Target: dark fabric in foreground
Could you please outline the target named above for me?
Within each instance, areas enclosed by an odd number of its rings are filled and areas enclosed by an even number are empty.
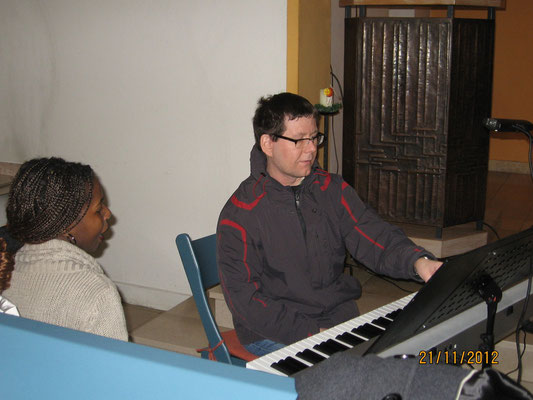
[[[494,370],[475,371],[450,365],[420,365],[417,358],[398,359],[394,358],[382,358],[372,355],[362,357],[347,351],[333,356],[327,360],[294,375],[299,400],[343,399],[380,400],[384,399],[393,400],[421,400],[433,399],[438,400],[505,399],[533,399],[530,393],[513,381]],[[458,396],[463,380],[467,380]]]
[[[493,400],[502,399],[506,400],[523,399],[533,399],[533,396],[524,387],[520,386],[509,378],[497,371],[489,368],[482,372],[478,372],[466,382],[462,389],[459,400],[480,399],[488,399]]]

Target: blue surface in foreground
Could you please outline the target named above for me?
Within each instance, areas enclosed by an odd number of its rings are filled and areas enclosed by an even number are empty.
[[[2,342],[1,397],[5,399],[72,399],[178,399],[296,399],[294,379],[265,373],[185,355],[103,337],[0,313],[0,337]]]

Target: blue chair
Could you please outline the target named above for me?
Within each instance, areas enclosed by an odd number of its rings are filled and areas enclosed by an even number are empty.
[[[213,317],[205,290],[220,283],[216,258],[216,234],[210,235],[193,241],[188,234],[179,234],[176,239],[176,243],[203,325],[208,341],[208,347],[196,351],[201,352],[202,357],[230,364],[244,366],[246,362],[258,358],[253,354],[248,352],[240,343],[236,334],[235,330],[220,332]]]

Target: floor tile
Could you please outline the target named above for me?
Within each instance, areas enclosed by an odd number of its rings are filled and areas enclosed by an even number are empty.
[[[128,332],[131,332],[137,328],[152,320],[162,313],[163,311],[141,306],[126,304],[125,302],[123,305]]]
[[[205,347],[207,341],[205,333],[193,298],[191,297],[178,305],[167,311],[158,315],[150,321],[133,330],[130,334],[132,341],[136,343],[191,355],[198,356],[196,349]]]
[[[491,200],[499,191],[505,183],[508,178],[509,173],[497,172],[489,172],[487,180],[487,193],[486,195],[487,201]]]

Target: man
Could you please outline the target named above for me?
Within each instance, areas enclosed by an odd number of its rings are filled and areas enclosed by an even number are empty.
[[[346,248],[359,261],[376,272],[396,278],[422,278],[426,282],[442,263],[430,259],[432,255],[409,240],[401,230],[383,221],[359,199],[354,189],[339,176],[320,169],[316,161],[317,148],[325,138],[318,131],[319,116],[313,106],[304,98],[288,92],[260,99],[253,120],[255,143],[251,153],[251,174],[239,187],[222,210],[217,227],[217,255],[222,287],[240,342],[252,353],[262,355],[355,317],[359,314],[355,301],[361,294],[361,284],[354,278],[343,273]]]

